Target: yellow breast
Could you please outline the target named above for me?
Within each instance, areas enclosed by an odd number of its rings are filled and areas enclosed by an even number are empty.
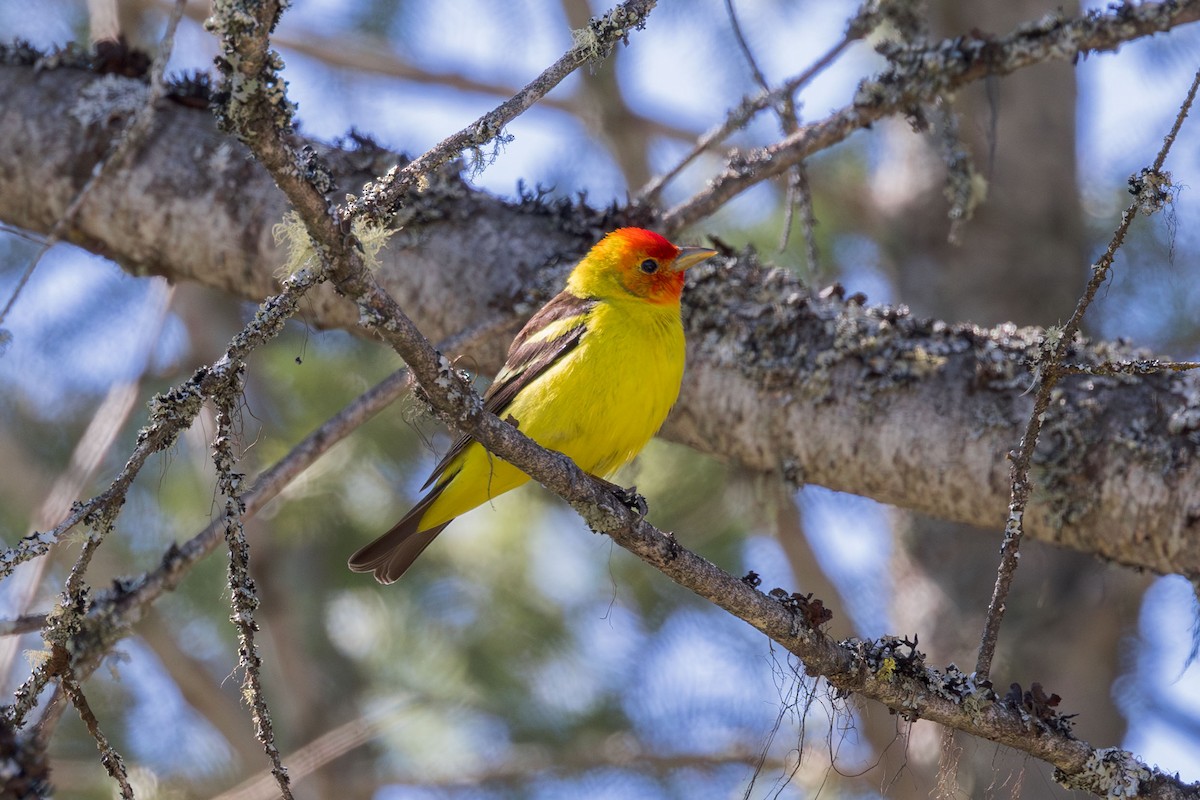
[[[684,366],[685,344],[678,305],[653,306],[635,299],[598,302],[588,316],[587,330],[577,346],[516,396],[505,413],[516,418],[520,430],[543,446],[566,454],[584,471],[600,477],[607,477],[634,458],[661,426],[679,394]],[[421,519],[422,529],[443,523],[529,480],[523,472],[489,453],[476,442],[462,453],[455,477]]]

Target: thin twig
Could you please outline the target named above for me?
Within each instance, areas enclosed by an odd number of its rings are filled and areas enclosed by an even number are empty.
[[[410,701],[406,698],[393,696],[382,705],[328,731],[287,755],[285,760],[291,765],[290,774],[297,785],[303,778],[343,755],[370,741],[399,722]],[[249,778],[233,788],[216,796],[211,800],[272,800],[278,795],[273,780],[269,774],[263,773]]]
[[[779,248],[780,253],[787,249],[796,205],[801,207],[810,273],[816,274],[818,255],[815,234],[816,221],[804,162],[800,161],[789,171],[785,201],[785,216],[781,232]],[[756,81],[764,95],[771,96],[771,87],[757,63],[741,28],[732,0],[726,0],[725,5],[734,35]],[[800,124],[792,91],[778,96],[774,104],[782,132],[786,136],[795,132]],[[831,53],[835,54],[850,41],[848,34]],[[856,30],[858,26],[852,25],[847,30]]]
[[[246,539],[244,525],[244,474],[235,471],[238,459],[234,451],[235,429],[238,420],[237,407],[245,365],[241,362],[234,367],[240,390],[215,398],[217,433],[212,445],[218,490],[223,498],[224,510],[221,522],[229,555],[228,582],[230,590],[231,620],[237,630],[239,643],[239,666],[242,670],[244,700],[250,707],[256,735],[271,763],[271,771],[284,800],[292,800],[290,780],[275,743],[272,718],[263,692],[261,671],[262,659],[257,646],[256,635],[259,628],[254,614],[259,605],[256,585],[249,573],[250,548]]]
[[[725,0],[726,13],[729,18],[732,31],[755,80],[764,93],[770,93],[770,86],[764,74],[759,67],[755,58],[743,33],[734,7],[733,0]]]
[[[806,162],[800,162],[795,167],[788,188],[788,213],[790,218],[793,208],[799,207],[805,240],[808,273],[814,286],[819,278],[819,253],[816,237],[816,227],[817,223],[810,182],[808,176],[808,168]],[[787,247],[787,239],[790,224],[785,224],[782,234],[779,249],[782,253]]]
[[[664,187],[703,153],[710,150],[747,124],[757,113],[777,105],[783,98],[789,98],[833,62],[849,45],[863,36],[865,32],[852,25],[842,39],[802,72],[785,81],[777,89],[761,92],[753,97],[744,98],[737,108],[730,110],[723,122],[703,134],[688,153],[673,167],[650,181],[635,194],[636,203],[642,205],[657,205]]]
[[[656,4],[656,0],[625,0],[602,17],[593,19],[586,30],[575,32],[575,44],[554,63],[512,97],[465,128],[450,136],[405,166],[395,168],[377,182],[364,187],[362,196],[338,210],[344,224],[354,217],[385,219],[394,214],[406,196],[422,178],[468,149],[478,150],[502,136],[506,125],[531,107],[569,75],[586,64],[605,58],[619,41],[626,40],[631,31],[643,28],[647,17]]]
[[[88,731],[96,742],[101,754],[101,762],[112,778],[117,782],[123,800],[133,800],[134,796],[133,788],[129,783],[126,769],[122,758],[112,746],[99,726],[99,722],[92,711],[80,685],[71,674],[63,674],[59,680],[66,695],[77,710]]]
[[[1063,328],[1047,338],[1044,355],[1038,365],[1040,379],[1032,410],[1017,452],[1012,455],[1011,478],[1011,496],[996,581],[986,617],[976,667],[977,682],[989,681],[991,666],[1008,595],[1018,562],[1019,548],[1024,529],[1024,515],[1032,489],[1029,476],[1033,456],[1053,390],[1063,373],[1060,367],[1072,346],[1084,316],[1099,289],[1107,279],[1116,254],[1139,210],[1147,214],[1162,207],[1170,177],[1162,172],[1162,167],[1200,87],[1200,71],[1197,72],[1173,124],[1151,166],[1130,182],[1138,181],[1135,199],[1124,212],[1105,253],[1091,268],[1091,277],[1070,318]]]

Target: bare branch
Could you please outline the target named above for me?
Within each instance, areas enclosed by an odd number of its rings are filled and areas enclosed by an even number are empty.
[[[658,205],[663,188],[704,152],[715,149],[716,145],[744,126],[759,112],[791,98],[793,94],[831,64],[849,45],[869,32],[867,28],[852,23],[841,41],[832,47],[807,69],[784,82],[778,89],[761,92],[752,98],[744,98],[740,105],[729,112],[722,123],[702,135],[691,150],[675,166],[653,179],[637,192],[635,203],[643,205]]]
[[[396,724],[401,717],[407,701],[394,699],[332,729],[287,755],[286,760],[293,765],[290,772],[292,778],[297,784],[305,777],[335,759],[373,739]],[[274,779],[269,774],[260,774],[246,780],[237,786],[211,799],[214,800],[272,800],[278,795]]]

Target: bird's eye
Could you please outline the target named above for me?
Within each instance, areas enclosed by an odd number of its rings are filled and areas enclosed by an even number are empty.
[[[646,259],[640,264],[640,268],[643,273],[652,274],[658,270],[659,266],[658,262],[653,259]]]

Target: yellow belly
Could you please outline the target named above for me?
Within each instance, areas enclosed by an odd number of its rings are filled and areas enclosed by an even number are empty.
[[[684,339],[677,305],[648,308],[640,300],[635,306],[627,303],[599,303],[578,346],[521,391],[501,416],[515,416],[520,430],[543,446],[566,454],[584,471],[605,478],[634,458],[661,426],[678,395],[684,366]],[[454,477],[421,519],[420,530],[432,528],[530,480],[528,476],[512,465],[488,453],[481,445],[473,442],[445,472]]]

